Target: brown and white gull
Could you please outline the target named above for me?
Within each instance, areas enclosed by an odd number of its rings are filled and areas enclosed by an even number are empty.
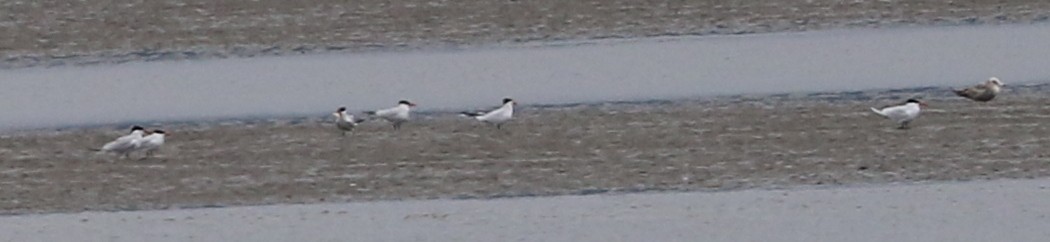
[[[993,100],[997,96],[1000,91],[1003,84],[997,77],[992,77],[988,80],[981,84],[963,89],[953,89],[953,91],[956,95],[980,102],[985,102]]]

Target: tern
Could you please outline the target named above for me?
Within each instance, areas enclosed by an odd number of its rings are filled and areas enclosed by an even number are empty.
[[[351,132],[359,123],[363,121],[362,119],[356,119],[353,115],[346,112],[347,109],[344,107],[340,107],[337,111],[332,114],[336,117],[336,127],[342,131],[342,135],[345,136],[347,132]]]
[[[900,124],[899,129],[909,129],[908,124],[912,121],[919,117],[922,107],[928,106],[925,103],[915,99],[909,99],[903,104],[886,107],[880,110],[873,107],[870,109],[874,112],[884,117]]]
[[[391,108],[374,111],[365,112],[366,114],[374,116],[380,118],[384,119],[392,123],[395,130],[399,130],[402,124],[408,121],[410,117],[410,112],[412,107],[416,106],[416,104],[406,100],[402,100],[398,102],[398,106]]]
[[[166,135],[165,131],[157,129],[151,132],[147,136],[143,137],[139,149],[146,153],[146,158],[152,157],[155,151],[157,150],[164,144]]]
[[[516,104],[516,102],[510,98],[504,98],[502,106],[494,110],[487,112],[462,112],[462,115],[469,117],[472,117],[477,120],[483,122],[493,124],[498,128],[496,129],[501,129],[501,125],[513,118],[514,107]]]
[[[132,126],[130,134],[118,138],[113,141],[106,143],[99,151],[114,153],[125,158],[129,158],[131,152],[132,152],[139,148],[142,142],[144,132],[144,128],[137,126]]]

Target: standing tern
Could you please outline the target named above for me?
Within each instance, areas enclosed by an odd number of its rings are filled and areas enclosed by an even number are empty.
[[[132,127],[130,134],[118,138],[113,141],[106,143],[99,151],[114,153],[125,158],[129,158],[131,152],[132,152],[139,148],[142,142],[144,132],[144,128],[136,125]]]
[[[352,131],[359,123],[363,121],[362,119],[356,119],[353,115],[346,112],[347,109],[345,107],[341,107],[332,115],[336,117],[336,127],[342,131],[342,135],[345,136],[347,132]]]
[[[870,109],[874,112],[884,117],[900,124],[899,129],[909,129],[908,124],[912,121],[919,117],[922,107],[928,106],[925,103],[915,99],[909,99],[904,104],[886,107],[880,110],[873,107]]]
[[[416,106],[416,104],[405,100],[401,100],[396,107],[374,111],[365,112],[366,114],[375,116],[376,117],[384,119],[392,123],[395,130],[399,130],[401,125],[409,120],[410,116],[410,112],[412,107]]]
[[[504,98],[502,106],[494,110],[487,112],[462,112],[462,115],[473,118],[479,121],[496,125],[497,129],[501,129],[501,125],[506,122],[512,119],[514,110],[514,107],[517,103],[510,98]]]
[[[147,136],[143,137],[139,149],[145,152],[146,158],[152,157],[155,151],[157,150],[164,144],[166,135],[165,131],[157,129],[151,132]]]

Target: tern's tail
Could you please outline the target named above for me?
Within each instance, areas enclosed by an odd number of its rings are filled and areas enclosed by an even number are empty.
[[[468,117],[476,117],[481,115],[481,113],[473,112],[461,112],[461,115]]]
[[[881,116],[885,116],[885,115],[882,111],[877,109],[873,107],[871,107],[871,110],[877,114]]]
[[[367,111],[363,113],[366,113],[364,114],[371,115],[376,115],[376,112],[374,111]]]
[[[95,152],[99,152],[103,150],[102,149],[90,147],[86,148],[87,150]]]
[[[961,89],[952,89],[952,90],[956,95],[965,97],[966,95],[966,90],[965,89],[959,90]]]

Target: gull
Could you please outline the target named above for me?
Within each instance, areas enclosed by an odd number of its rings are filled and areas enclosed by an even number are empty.
[[[345,136],[347,132],[352,131],[359,123],[363,121],[362,119],[356,119],[352,114],[348,114],[345,107],[341,107],[332,115],[336,117],[336,127],[342,131],[342,135]]]
[[[146,136],[142,138],[142,141],[138,149],[143,151],[147,154],[145,158],[152,157],[154,152],[158,149],[164,144],[166,135],[165,131],[156,129]]]
[[[513,115],[514,107],[517,104],[512,99],[508,98],[504,98],[502,106],[494,110],[487,112],[462,112],[462,115],[473,118],[479,121],[496,125],[497,129],[501,129],[501,125],[506,122],[512,119]]]
[[[910,122],[919,117],[921,112],[921,108],[927,106],[925,103],[915,99],[909,99],[903,104],[886,107],[880,110],[873,107],[870,109],[874,112],[884,117],[900,124],[899,129],[907,129]]]
[[[141,144],[144,132],[144,128],[137,126],[132,126],[130,134],[118,138],[113,141],[107,143],[100,149],[98,151],[115,153],[126,158],[130,158],[130,153],[138,149]]]
[[[1001,87],[1005,85],[996,77],[992,77],[988,79],[988,80],[981,84],[967,88],[959,90],[953,88],[953,91],[956,95],[980,102],[986,102],[994,99],[1000,91]]]
[[[410,112],[412,107],[416,106],[416,104],[405,100],[401,100],[398,102],[398,106],[391,108],[374,111],[365,112],[366,114],[375,116],[376,117],[384,119],[392,123],[395,130],[399,130],[401,125],[409,120],[410,116]]]

